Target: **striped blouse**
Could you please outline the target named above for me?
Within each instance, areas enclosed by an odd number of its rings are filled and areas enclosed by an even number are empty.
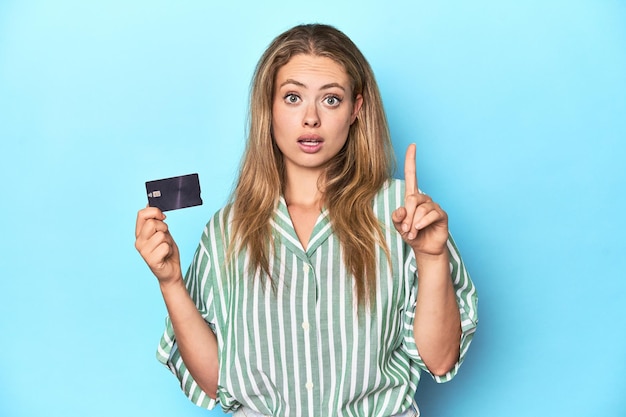
[[[365,313],[356,311],[352,277],[343,263],[338,237],[334,235],[326,209],[318,217],[306,251],[298,240],[284,200],[280,199],[271,224],[274,235],[274,246],[270,264],[275,286],[264,287],[265,278],[257,275],[253,279],[245,273],[249,260],[245,252],[227,261],[226,254],[231,231],[225,209],[218,211],[207,225],[185,279],[188,290],[198,309],[217,337],[219,356],[219,374],[217,400],[209,398],[194,381],[181,358],[169,317],[156,355],[178,378],[184,392],[195,405],[211,409],[219,402],[225,412],[233,411],[243,405],[266,415],[279,416],[389,416],[407,409],[412,402],[422,371],[428,371],[418,352],[413,335],[413,322],[418,281],[414,252],[403,241],[391,222],[391,211],[403,205],[404,182],[392,179],[376,196],[373,203],[374,212],[381,223],[391,256],[391,271],[386,255],[380,247],[377,253],[379,271],[375,306]],[[450,266],[461,318],[460,360],[447,375],[434,377],[437,382],[447,382],[455,375],[467,351],[477,324],[477,293],[451,237],[447,243],[450,254]]]

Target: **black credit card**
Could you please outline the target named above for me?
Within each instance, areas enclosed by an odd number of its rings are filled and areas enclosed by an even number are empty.
[[[200,186],[198,174],[197,173],[145,182],[149,206],[158,208],[162,211],[166,211],[201,205],[202,203]]]

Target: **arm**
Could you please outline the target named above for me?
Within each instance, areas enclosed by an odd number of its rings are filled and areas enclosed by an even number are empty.
[[[415,145],[410,145],[406,153],[405,168],[405,206],[394,211],[393,218],[394,225],[406,243],[410,245],[415,254],[418,273],[418,293],[416,303],[413,330],[416,345],[424,362],[430,371],[436,375],[444,375],[452,368],[459,358],[461,327],[460,315],[450,274],[449,257],[447,246],[448,234],[448,215],[427,195],[419,193],[415,169]]]
[[[152,271],[159,281],[160,287],[174,331],[181,356],[185,365],[200,388],[211,398],[216,399],[218,375],[218,365],[217,342],[216,337],[198,311],[186,288],[182,275],[178,248],[168,230],[164,214],[156,208],[147,208],[139,211],[137,218],[135,246]]]
[[[450,275],[448,250],[441,255],[433,256],[416,256],[416,261],[418,268],[418,289],[413,329],[415,341],[421,356],[429,370],[435,375],[444,375],[452,368],[459,358],[461,330],[459,309],[456,300]]]

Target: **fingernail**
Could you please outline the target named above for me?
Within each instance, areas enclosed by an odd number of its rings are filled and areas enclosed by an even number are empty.
[[[402,227],[403,232],[405,232],[409,231],[410,228],[409,225],[405,224],[403,224]]]

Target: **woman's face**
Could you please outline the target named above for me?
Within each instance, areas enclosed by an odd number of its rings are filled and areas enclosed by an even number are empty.
[[[283,156],[287,175],[314,171],[319,175],[327,164],[342,148],[346,142],[351,124],[353,123],[361,107],[363,99],[359,94],[353,102],[351,83],[347,73],[342,66],[329,58],[300,54],[293,57],[278,70],[275,81],[275,91],[273,99],[272,126],[273,137]]]

